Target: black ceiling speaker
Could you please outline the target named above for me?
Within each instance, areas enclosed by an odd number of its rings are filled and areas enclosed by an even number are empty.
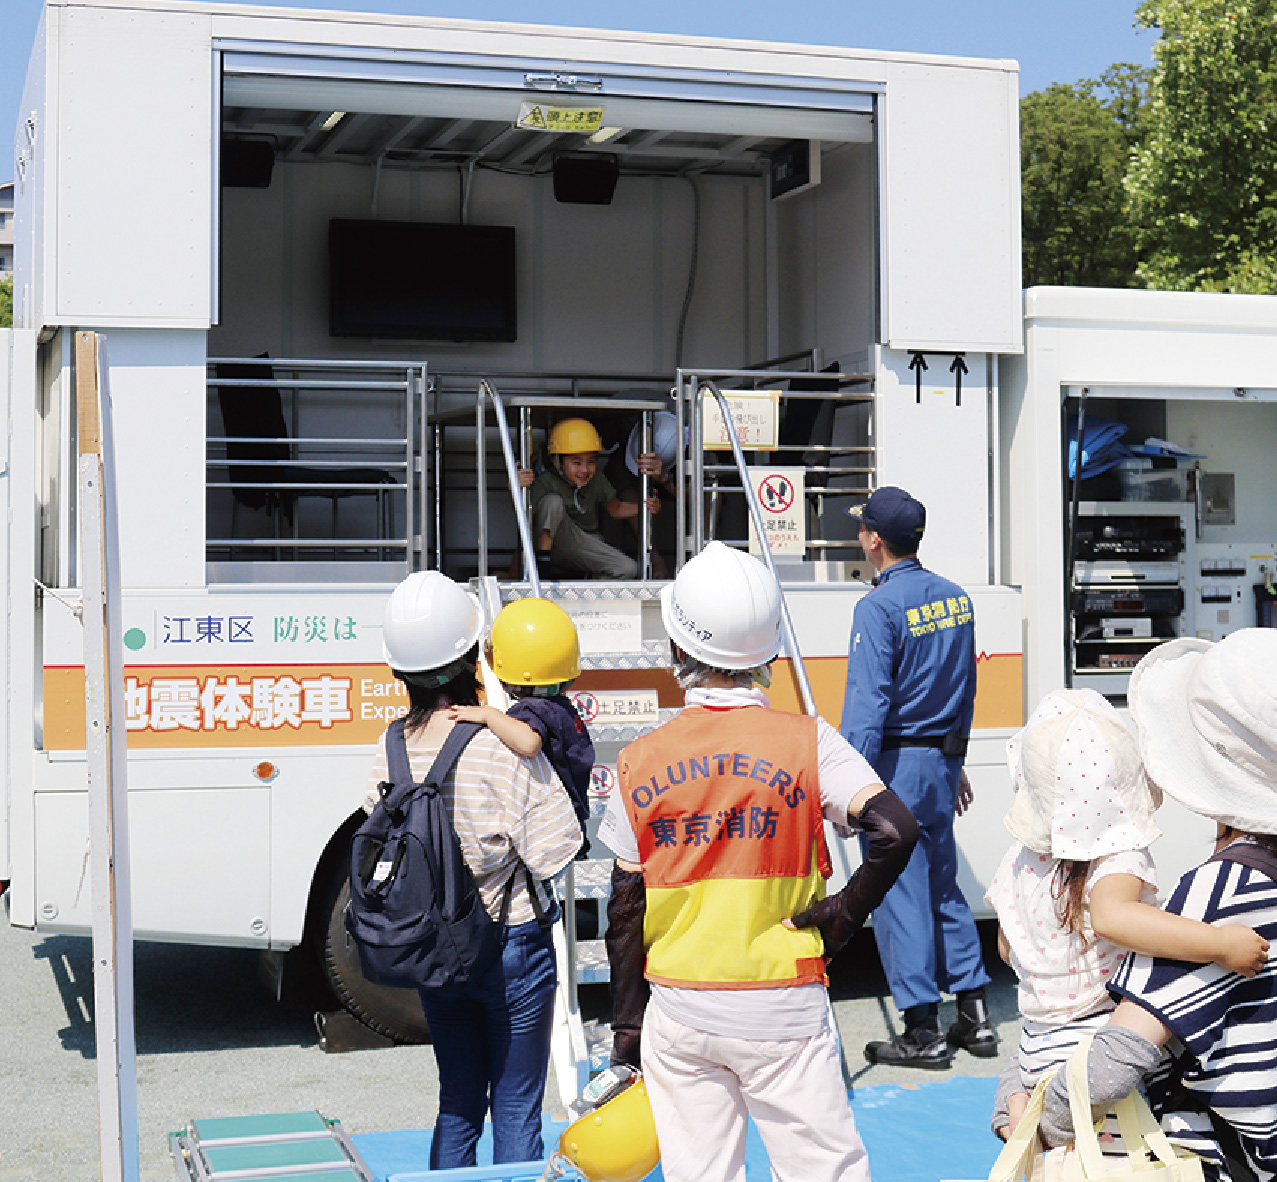
[[[272,137],[223,136],[221,144],[221,182],[223,187],[268,188],[272,179],[275,145]]]
[[[615,156],[601,153],[562,153],[555,156],[553,163],[553,188],[556,201],[563,203],[606,205],[611,203],[619,174],[619,165]]]

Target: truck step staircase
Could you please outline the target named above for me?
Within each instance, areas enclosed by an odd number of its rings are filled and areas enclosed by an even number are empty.
[[[645,578],[629,581],[541,581],[537,571],[525,492],[518,481],[518,467],[528,467],[528,422],[520,422],[521,461],[516,462],[504,401],[492,382],[483,378],[477,392],[476,468],[480,488],[486,488],[485,400],[490,400],[495,415],[527,583],[500,583],[486,571],[486,500],[479,498],[479,596],[488,625],[507,602],[528,596],[542,596],[576,612],[581,644],[581,670],[608,674],[591,680],[599,689],[582,692],[576,700],[595,746],[594,803],[589,831],[592,838],[609,793],[617,790],[616,761],[621,748],[672,717],[677,710],[659,708],[657,671],[669,665],[669,642],[659,613],[662,583]],[[562,1100],[567,1105],[580,1093],[594,1071],[607,1065],[612,1033],[606,1024],[585,1025],[580,1008],[578,985],[603,983],[609,976],[603,940],[577,940],[577,901],[599,899],[599,934],[603,935],[611,860],[600,847],[592,860],[570,864],[562,878],[563,923],[555,926],[554,939],[560,970],[551,1053]],[[706,378],[703,388],[716,400],[751,519],[773,578],[780,579],[766,540],[767,532],[726,397],[715,382]],[[806,713],[815,714],[815,703],[783,596],[781,608],[785,650],[794,663]],[[650,517],[640,512],[639,569],[649,570],[651,544]],[[650,451],[652,404],[636,403],[629,407],[643,414],[642,450]],[[485,667],[484,685],[502,699],[505,691]],[[695,389],[687,402],[694,421],[699,411]],[[680,492],[677,529],[683,534],[683,500]],[[650,492],[646,476],[641,477],[640,501]],[[567,405],[583,411],[589,403],[572,399]],[[754,378],[757,374],[724,372],[723,376]],[[592,699],[589,715],[580,708],[587,695]],[[622,404],[611,398],[600,405],[621,409]],[[693,484],[700,486],[701,471],[696,463]],[[681,460],[676,470],[681,489],[684,470]]]
[[[169,1134],[170,1150],[180,1182],[275,1182],[297,1180],[312,1182],[373,1182],[373,1176],[337,1120],[330,1120],[313,1111],[193,1120],[182,1131]]]

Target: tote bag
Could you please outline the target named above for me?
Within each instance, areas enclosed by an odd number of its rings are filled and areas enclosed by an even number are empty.
[[[1109,1109],[1118,1120],[1123,1152],[1114,1153],[1115,1145],[1102,1148],[1096,1132],[1108,1113],[1093,1121],[1087,1078],[1087,1059],[1092,1040],[1090,1035],[1081,1041],[1065,1068],[1075,1135],[1072,1145],[1044,1151],[1038,1136],[1042,1113],[1044,1093],[1054,1075],[1038,1081],[1024,1115],[990,1172],[989,1182],[1108,1182],[1116,1179],[1131,1182],[1131,1174],[1146,1174],[1148,1182],[1203,1182],[1202,1160],[1196,1155],[1169,1142],[1138,1090],[1115,1102]]]

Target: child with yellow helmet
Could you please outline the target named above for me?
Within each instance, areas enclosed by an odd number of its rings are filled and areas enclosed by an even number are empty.
[[[519,469],[520,485],[531,488],[533,521],[538,562],[553,563],[574,572],[614,579],[633,579],[639,570],[635,561],[605,541],[600,532],[600,511],[617,520],[638,517],[640,505],[620,499],[613,486],[598,468],[598,456],[603,446],[597,431],[589,421],[582,418],[568,418],[555,424],[550,433],[547,450],[553,464],[538,476],[530,469]],[[660,498],[652,494],[645,503],[652,514],[660,512]]]
[[[570,795],[582,832],[581,857],[589,846],[584,832],[589,812],[588,791],[595,755],[588,731],[564,690],[579,674],[579,643],[575,627],[568,613],[551,601],[531,597],[510,602],[495,618],[490,635],[490,665],[514,702],[506,712],[487,706],[453,706],[453,718],[486,726],[515,754],[532,759],[542,750]]]

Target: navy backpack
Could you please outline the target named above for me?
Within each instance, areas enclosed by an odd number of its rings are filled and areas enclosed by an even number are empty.
[[[506,885],[499,921],[491,920],[463,854],[439,790],[479,725],[460,722],[453,726],[422,784],[412,782],[402,718],[390,724],[386,737],[389,781],[381,784],[382,799],[356,832],[352,846],[350,898],[345,917],[346,928],[356,943],[365,978],[385,986],[436,988],[461,985],[479,978],[499,955],[517,868]],[[522,866],[539,920],[543,914],[527,868]]]

